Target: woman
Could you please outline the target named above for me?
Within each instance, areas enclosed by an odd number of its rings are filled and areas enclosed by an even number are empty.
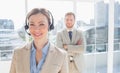
[[[48,32],[53,29],[53,21],[52,14],[47,10],[43,8],[39,9],[40,8],[33,8],[28,14],[26,18],[26,22],[25,29],[30,31],[29,32],[29,33],[33,39],[34,40],[23,47],[15,50],[14,53],[11,65],[10,73],[68,73],[68,66],[67,53],[64,51],[56,47],[49,42],[48,37]]]

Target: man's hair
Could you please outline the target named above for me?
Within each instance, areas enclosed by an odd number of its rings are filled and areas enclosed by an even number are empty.
[[[73,15],[75,20],[75,14],[73,12],[69,12],[65,14],[65,17],[69,15]]]

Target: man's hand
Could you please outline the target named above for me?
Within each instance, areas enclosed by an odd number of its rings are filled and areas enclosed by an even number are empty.
[[[66,44],[63,44],[63,47],[66,51],[67,49],[68,48]]]
[[[77,45],[81,45],[82,44],[82,40],[78,40],[76,44]]]

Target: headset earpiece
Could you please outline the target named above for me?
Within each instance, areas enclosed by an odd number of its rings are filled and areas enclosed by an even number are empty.
[[[29,28],[28,24],[29,26],[29,24],[27,20],[27,18],[26,16],[25,23],[25,27],[24,25],[25,30],[29,36],[31,34],[27,31]]]
[[[27,29],[28,31],[29,26],[27,25],[24,26],[26,31]]]
[[[54,19],[52,14],[48,9],[48,12],[51,18],[50,17],[49,29],[50,31],[54,29]]]
[[[50,30],[53,30],[54,28],[53,24],[50,25]]]

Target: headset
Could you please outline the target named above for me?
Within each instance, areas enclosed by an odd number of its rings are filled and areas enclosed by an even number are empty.
[[[53,30],[54,28],[54,19],[52,14],[48,9],[47,11],[50,17],[49,27],[49,31]],[[29,36],[30,34],[27,30],[29,29],[29,25],[27,15],[25,21],[25,27],[24,25],[25,31],[26,31]]]

